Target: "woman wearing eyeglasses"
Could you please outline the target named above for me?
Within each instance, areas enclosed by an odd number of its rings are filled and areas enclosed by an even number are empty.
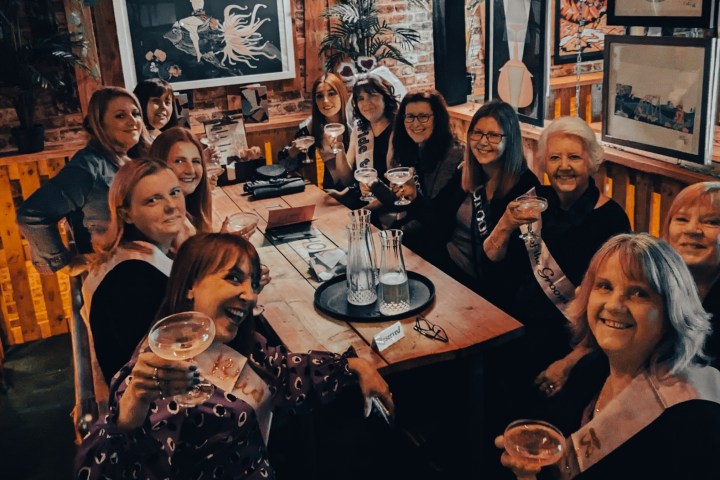
[[[427,236],[424,240],[426,258],[453,277],[484,295],[490,292],[489,287],[495,280],[484,275],[482,264],[486,263],[482,246],[485,239],[489,236],[511,200],[539,185],[537,178],[528,168],[522,150],[522,141],[519,123],[516,113],[510,105],[494,99],[482,106],[471,119],[467,134],[467,147],[461,168],[437,195],[431,199],[423,193],[416,195],[411,191],[408,198],[415,199],[407,209],[426,226]]]
[[[389,198],[392,203],[398,197],[411,194],[417,196],[416,189],[431,202],[459,174],[458,168],[462,161],[465,148],[454,137],[451,131],[447,107],[444,99],[438,91],[409,93],[401,102],[395,122],[390,151],[390,167],[413,167],[415,172],[415,177],[400,187],[393,186],[396,195]],[[399,221],[393,228],[401,228],[405,233],[402,241],[417,253],[425,256],[427,231],[434,228],[432,224],[425,225],[412,215],[408,215]],[[373,192],[384,204],[388,201],[373,188]],[[393,205],[385,205],[391,209]]]

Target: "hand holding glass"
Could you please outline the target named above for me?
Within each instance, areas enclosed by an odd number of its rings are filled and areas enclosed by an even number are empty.
[[[398,168],[389,169],[385,174],[385,176],[390,182],[398,187],[400,187],[412,178],[412,169],[408,167],[396,167]],[[393,203],[399,206],[407,205],[411,203],[410,199],[406,198],[403,194],[402,196]]]
[[[330,138],[332,146],[332,153],[335,154],[339,153],[339,149],[337,147],[337,138],[345,132],[345,125],[338,123],[330,123],[324,126],[324,130],[325,134]]]
[[[555,427],[545,421],[522,419],[510,423],[505,430],[503,436],[504,446],[509,455],[523,462],[540,467],[556,464],[564,455],[564,435]],[[528,476],[525,478],[534,478],[534,476]]]
[[[301,136],[303,137],[296,138],[293,142],[294,146],[298,149],[305,154],[305,159],[301,162],[306,164],[313,163],[313,161],[307,154],[308,150],[315,142],[315,138],[311,136]]]
[[[513,213],[523,215],[533,215],[539,217],[541,213],[547,209],[548,203],[546,198],[528,195],[521,195],[514,200],[518,203],[513,209]],[[527,232],[520,235],[520,238],[526,241],[535,238],[536,236],[532,229],[532,222],[527,224]]]
[[[152,327],[148,336],[148,342],[151,349],[155,354],[164,359],[180,361],[189,360],[203,352],[212,344],[215,334],[215,325],[211,318],[201,313],[192,311],[174,314],[158,320]],[[174,396],[174,400],[182,407],[191,407],[201,404],[211,396],[215,387],[209,383],[201,383],[193,387],[188,393]]]
[[[363,193],[359,200],[363,201],[368,202],[375,200],[375,197],[369,189],[370,183],[377,179],[377,171],[372,168],[360,168],[355,171],[354,176],[355,180],[367,187],[367,193]]]
[[[227,231],[231,233],[237,233],[247,240],[253,234],[259,221],[258,216],[253,213],[247,212],[239,212],[228,217],[227,227]]]

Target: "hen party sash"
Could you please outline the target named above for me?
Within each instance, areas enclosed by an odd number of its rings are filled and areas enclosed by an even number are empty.
[[[522,225],[520,229],[522,233],[526,233],[531,225],[534,236],[525,237],[525,245],[531,264],[533,275],[545,294],[568,321],[572,321],[566,311],[569,303],[573,298],[576,287],[566,276],[559,265],[550,252],[541,236],[542,224],[542,217],[530,225]],[[535,196],[535,188],[529,190],[528,195]]]
[[[720,403],[720,372],[710,367],[693,366],[688,368],[680,374],[661,379],[646,371],[636,376],[629,385],[589,422],[566,439],[566,455],[561,464],[561,479],[568,480],[585,471],[601,460],[658,418],[666,409],[689,400],[700,399]]]
[[[356,168],[373,168],[374,135],[369,124],[364,129],[361,125],[360,120],[356,119],[355,122],[355,128],[351,134],[356,135],[356,161],[355,159]]]

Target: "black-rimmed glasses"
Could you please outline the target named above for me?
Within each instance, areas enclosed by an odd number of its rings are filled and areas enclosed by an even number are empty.
[[[424,317],[420,315],[416,317],[416,321],[413,329],[422,335],[432,339],[441,341],[447,343],[449,340],[446,332],[441,326],[433,324]]]
[[[505,135],[500,133],[494,132],[484,132],[480,130],[471,130],[469,133],[469,137],[471,140],[482,141],[483,137],[487,138],[488,142],[492,144],[498,144],[501,142]]]
[[[419,123],[424,124],[428,122],[433,115],[431,114],[421,114],[415,115],[411,114],[407,114],[404,118],[404,123],[409,124],[413,123],[416,119]]]

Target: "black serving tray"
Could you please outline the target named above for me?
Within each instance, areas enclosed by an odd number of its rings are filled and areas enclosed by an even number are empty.
[[[379,322],[408,317],[423,310],[434,301],[435,287],[431,280],[420,274],[409,271],[408,276],[410,299],[410,310],[402,313],[388,316],[380,313],[378,301],[372,304],[364,306],[351,305],[347,300],[347,285],[345,276],[336,277],[324,283],[316,290],[314,300],[315,306],[322,312],[339,319],[363,322]]]

